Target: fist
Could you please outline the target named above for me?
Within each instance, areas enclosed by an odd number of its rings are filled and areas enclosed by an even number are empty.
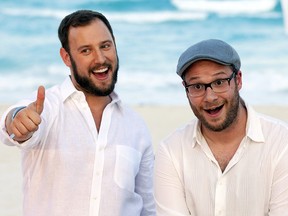
[[[39,86],[41,87],[38,87],[37,97],[35,101],[30,104],[25,108],[20,110],[11,121],[8,125],[7,131],[14,140],[22,142],[25,141],[31,137],[34,132],[38,130],[38,126],[40,125],[41,121],[41,116],[40,116],[43,111],[44,107],[45,93],[45,89],[43,86]]]

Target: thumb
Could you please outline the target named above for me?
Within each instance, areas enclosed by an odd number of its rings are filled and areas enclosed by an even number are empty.
[[[42,86],[40,86],[38,87],[37,98],[35,102],[36,104],[36,112],[39,114],[41,114],[43,110],[44,106],[45,94],[45,88]]]

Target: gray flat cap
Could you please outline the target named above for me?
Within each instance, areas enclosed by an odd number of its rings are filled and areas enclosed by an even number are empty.
[[[224,65],[230,65],[234,67],[237,71],[240,69],[241,65],[240,57],[239,56],[235,49],[231,46],[223,41],[216,39],[208,39],[210,40],[205,40],[197,43],[189,47],[180,57],[178,61],[177,70],[177,74],[182,78],[184,72],[190,65],[199,60],[210,60],[218,63]]]

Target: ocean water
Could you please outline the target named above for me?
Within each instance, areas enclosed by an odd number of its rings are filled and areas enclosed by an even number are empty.
[[[0,0],[0,11],[0,103],[12,103],[28,96],[40,85],[48,87],[61,82],[70,72],[61,59],[59,53],[60,43],[57,36],[57,28],[62,18],[69,13],[78,9],[92,9],[104,13],[110,21],[114,30],[120,62],[119,78],[116,89],[125,103],[134,105],[141,104],[181,105],[188,103],[180,79],[175,72],[179,55],[190,45],[203,39],[214,38],[222,39],[233,45],[238,52],[242,60],[243,86],[240,93],[249,103],[259,105],[288,104],[288,35],[285,34],[281,4],[278,2],[272,10],[259,13],[226,13],[191,11],[184,11],[180,10],[168,0],[24,0]]]

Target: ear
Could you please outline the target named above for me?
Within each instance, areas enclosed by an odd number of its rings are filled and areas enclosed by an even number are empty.
[[[236,82],[238,90],[240,90],[242,87],[242,74],[241,70],[239,70],[235,78],[236,78]]]
[[[71,67],[71,62],[69,53],[62,47],[60,50],[60,55],[62,59],[66,66]]]

